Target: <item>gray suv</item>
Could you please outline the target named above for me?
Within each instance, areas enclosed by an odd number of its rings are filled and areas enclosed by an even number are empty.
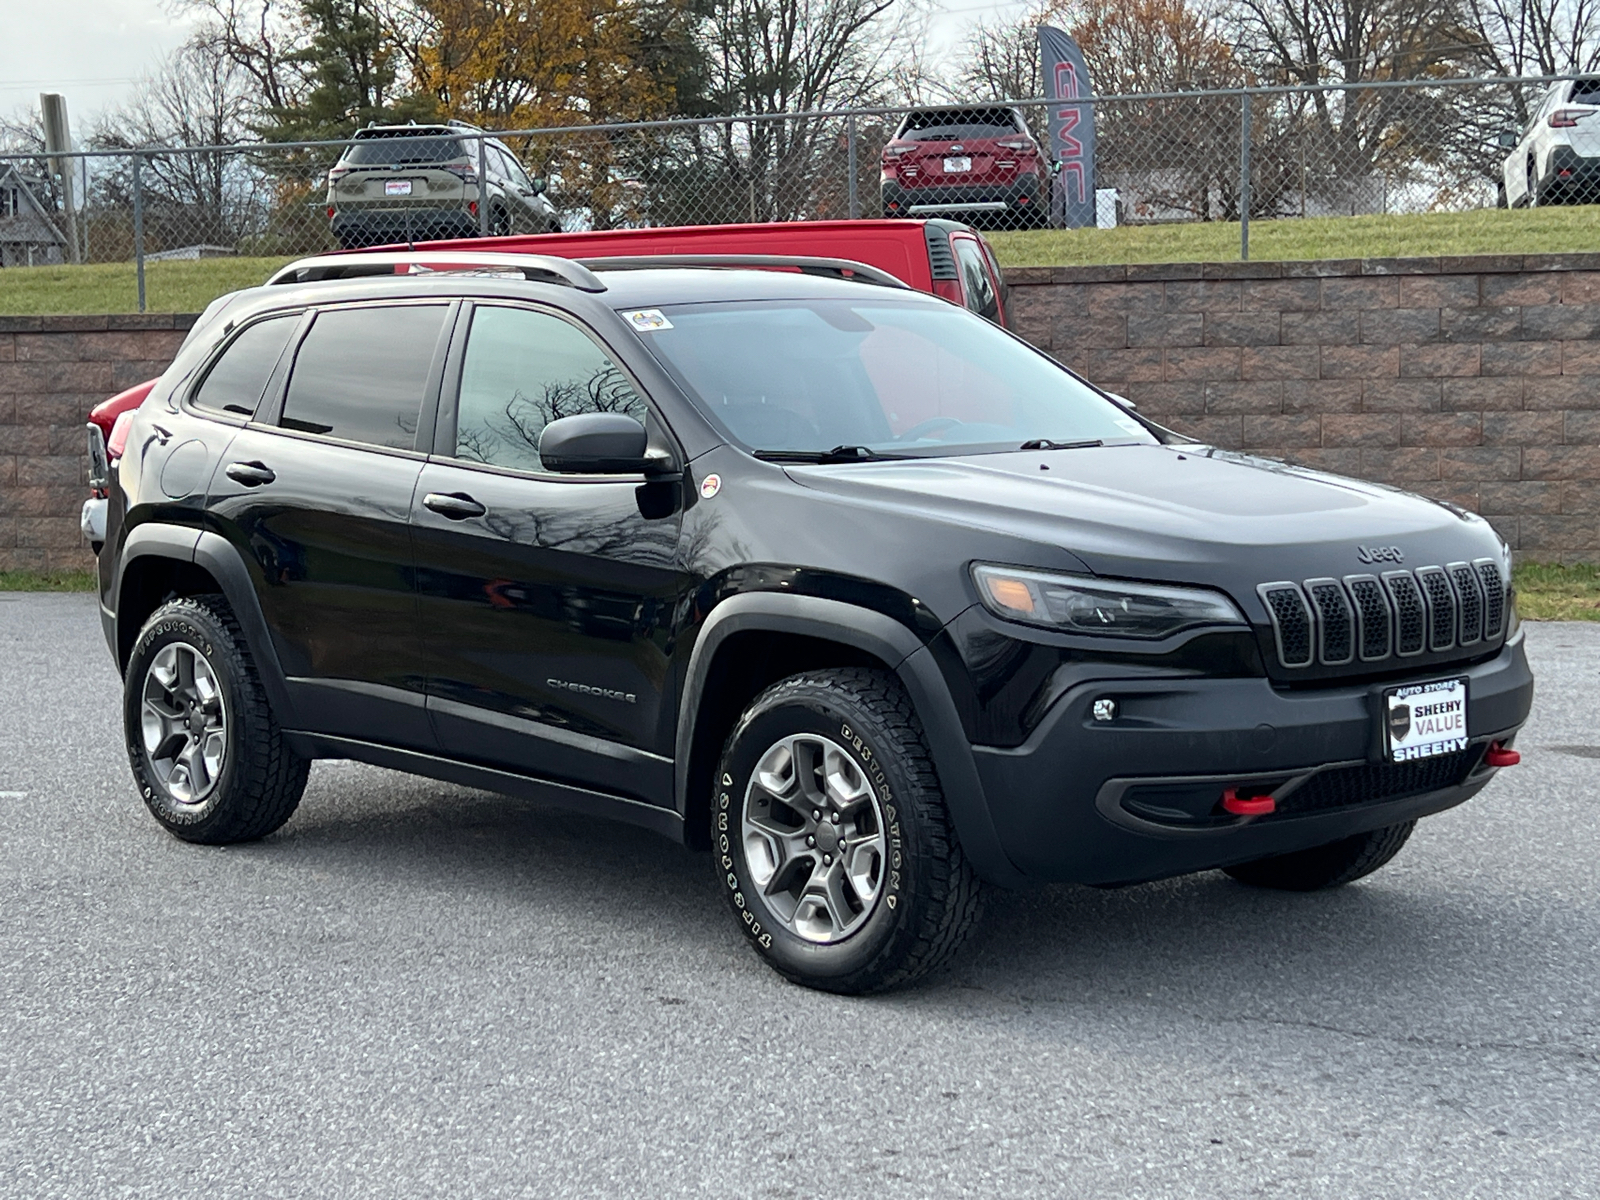
[[[439,125],[370,126],[359,131],[328,174],[327,213],[339,244],[346,249],[415,241],[490,235],[560,232],[560,216],[545,194],[545,180],[531,177],[513,153],[497,139],[482,137],[480,129],[458,122]]]

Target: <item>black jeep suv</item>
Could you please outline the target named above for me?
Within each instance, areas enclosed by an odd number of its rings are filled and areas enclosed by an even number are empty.
[[[112,488],[100,577],[104,630],[124,677],[127,748],[144,802],[167,830],[196,843],[261,838],[289,819],[316,757],[356,759],[634,822],[709,850],[742,930],[777,971],[813,987],[856,993],[910,981],[950,955],[977,918],[981,886],[1059,880],[1111,885],[1221,867],[1245,883],[1298,890],[1335,886],[1375,870],[1396,853],[1419,817],[1462,803],[1509,762],[1533,693],[1501,541],[1476,515],[1394,490],[1196,445],[1144,420],[1011,335],[954,305],[822,260],[739,268],[441,252],[327,256],[214,304],[135,418]]]

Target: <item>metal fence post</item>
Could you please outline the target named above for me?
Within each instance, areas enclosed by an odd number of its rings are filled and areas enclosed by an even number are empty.
[[[1241,110],[1240,127],[1241,135],[1239,201],[1241,248],[1240,261],[1249,261],[1249,213],[1251,197],[1250,158],[1251,126],[1251,92],[1246,88],[1241,94]]]
[[[478,139],[478,223],[480,236],[487,236],[489,231],[487,161],[486,144],[488,135],[480,133]]]
[[[142,187],[142,155],[134,154],[132,160],[133,245],[136,268],[138,311],[143,314],[146,310],[145,254],[143,220]]]
[[[856,116],[853,112],[847,117],[848,193],[848,215],[850,219],[857,219],[861,216],[858,188],[857,157],[857,133]]]

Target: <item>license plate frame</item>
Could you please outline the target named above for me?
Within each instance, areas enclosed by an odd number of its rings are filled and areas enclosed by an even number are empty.
[[[1448,678],[1387,688],[1382,691],[1380,710],[1384,761],[1395,763],[1415,761],[1460,752],[1468,746],[1468,717],[1470,701],[1467,677],[1453,676]]]
[[[972,169],[972,160],[970,156],[946,156],[943,160],[943,171],[947,174],[959,174],[970,173]]]
[[[401,180],[384,180],[385,196],[410,196],[413,192],[413,181],[408,179]]]

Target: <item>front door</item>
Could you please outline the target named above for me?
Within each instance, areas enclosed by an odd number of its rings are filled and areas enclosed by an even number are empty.
[[[442,304],[341,307],[319,312],[294,355],[285,396],[235,437],[215,478],[210,509],[224,521],[224,531],[251,561],[261,606],[285,675],[300,728],[412,748],[434,747],[426,715],[409,521],[412,498],[424,460],[415,445],[430,379],[436,389],[450,307]]]
[[[442,404],[436,456],[423,469],[412,511],[430,710],[441,748],[454,757],[670,806],[673,703],[669,632],[682,578],[676,564],[680,514],[674,484],[646,483],[642,477],[562,477],[544,470],[537,454],[538,435],[549,421],[576,413],[612,410],[648,420],[647,406],[631,380],[588,332],[556,314],[527,307],[480,305],[473,311],[455,402]]]

